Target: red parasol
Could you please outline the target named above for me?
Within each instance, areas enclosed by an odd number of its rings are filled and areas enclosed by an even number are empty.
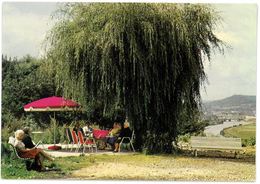
[[[58,97],[54,96],[53,97],[49,97],[34,101],[26,105],[24,105],[24,110],[27,111],[47,111],[45,112],[52,111],[72,111],[77,109],[77,108],[81,106],[75,102],[71,100],[66,99],[62,97]]]
[[[71,100],[66,99],[62,97],[58,97],[54,96],[53,97],[49,97],[34,101],[28,104],[24,105],[24,110],[28,112],[38,112],[63,111],[72,111],[79,110],[77,109],[81,106],[75,102]],[[54,148],[52,145],[52,149],[57,149],[57,145],[55,148],[55,126],[54,128]],[[54,117],[55,119],[55,115],[54,113]]]

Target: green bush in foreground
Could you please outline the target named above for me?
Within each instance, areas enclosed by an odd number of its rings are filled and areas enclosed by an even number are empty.
[[[256,138],[255,137],[251,137],[248,139],[242,139],[242,145],[243,147],[250,146],[255,146],[256,144]]]

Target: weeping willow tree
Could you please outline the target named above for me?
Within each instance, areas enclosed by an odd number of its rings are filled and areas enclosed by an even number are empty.
[[[137,147],[147,150],[152,153],[161,152],[172,152],[172,142],[178,135],[178,127],[184,125],[183,116],[192,120],[197,116],[201,100],[200,95],[200,88],[206,80],[203,63],[204,61],[210,61],[212,50],[221,49],[222,42],[216,36],[213,31],[219,19],[211,7],[204,5],[178,4],[119,3],[76,3],[74,4],[67,4],[58,11],[57,15],[58,21],[47,38],[49,50],[48,57],[51,62],[51,68],[55,73],[55,79],[58,90],[62,90],[64,95],[79,101],[85,107],[91,107],[91,104],[100,103],[104,114],[108,114],[117,109],[123,109],[136,133]]]

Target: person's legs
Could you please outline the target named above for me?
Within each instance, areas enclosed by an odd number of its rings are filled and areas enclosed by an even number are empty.
[[[113,151],[115,148],[115,143],[117,139],[117,137],[111,137],[109,138],[108,138],[107,142],[111,147]]]
[[[37,156],[36,154],[35,161],[35,166],[36,168],[35,169],[39,171],[43,170],[44,168],[42,160],[43,159],[39,153]]]
[[[119,145],[121,141],[121,140],[120,136],[119,138],[117,138],[114,145],[115,145],[115,147],[114,151],[117,152],[118,152],[119,148]]]
[[[114,151],[117,152],[118,152],[119,148],[120,140],[117,140],[115,143],[115,147]]]
[[[117,152],[118,152],[119,147],[119,143],[115,143],[115,147],[114,151]]]
[[[54,161],[54,158],[53,158],[48,154],[42,150],[40,152],[41,155],[51,161]]]

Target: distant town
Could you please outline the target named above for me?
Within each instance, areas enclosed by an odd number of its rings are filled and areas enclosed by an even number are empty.
[[[210,125],[223,123],[225,121],[239,121],[243,120],[248,116],[256,116],[256,96],[237,95],[233,95],[233,96],[220,100],[212,101],[203,103],[202,108],[204,115],[203,114],[205,120],[207,120]]]

